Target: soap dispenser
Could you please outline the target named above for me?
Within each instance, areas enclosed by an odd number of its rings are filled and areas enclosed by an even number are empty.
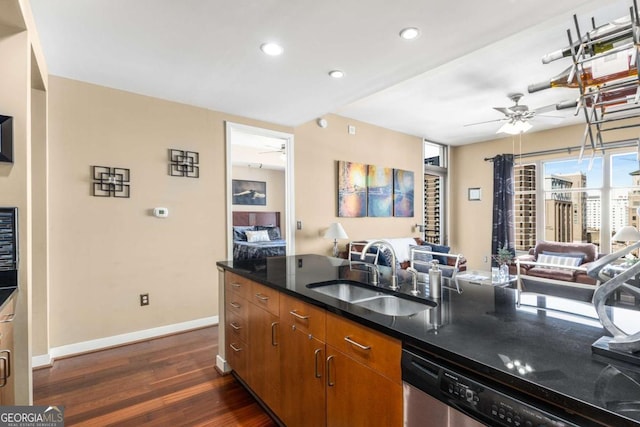
[[[431,267],[429,270],[429,283],[430,297],[434,299],[441,299],[442,273],[438,266],[438,260],[431,260]]]

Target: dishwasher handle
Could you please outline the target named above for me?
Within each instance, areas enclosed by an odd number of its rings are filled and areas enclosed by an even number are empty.
[[[402,369],[402,380],[423,391],[436,397],[441,395],[440,388],[441,376],[444,368],[438,364],[417,355],[405,349],[402,353],[401,365]]]

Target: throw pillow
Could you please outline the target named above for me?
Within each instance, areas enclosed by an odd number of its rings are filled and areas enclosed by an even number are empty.
[[[538,257],[537,261],[541,263],[549,264],[553,264],[559,268],[566,267],[576,267],[579,265],[580,259],[575,257],[540,254]],[[547,266],[540,266],[543,268],[554,268]]]
[[[258,230],[256,231],[247,231],[246,233],[247,237],[247,241],[250,243],[261,242],[265,241],[270,241],[268,233],[266,230]]]
[[[431,246],[433,252],[448,254],[450,250],[449,246],[433,244],[434,243],[428,243],[429,246]],[[439,256],[435,255],[434,259],[438,260],[439,264],[442,265],[448,265],[448,257],[444,256]]]
[[[579,258],[580,261],[579,261],[577,265],[581,265],[584,261],[584,259],[586,255],[583,253],[577,252],[573,252],[565,253],[561,252],[543,251],[542,254],[547,255],[557,256],[564,257],[572,257]]]
[[[431,246],[423,245],[411,245],[409,248],[410,254],[413,253],[412,258],[413,260],[422,262],[427,263],[433,260],[433,255],[429,253],[430,254],[419,252],[422,251],[432,251]]]

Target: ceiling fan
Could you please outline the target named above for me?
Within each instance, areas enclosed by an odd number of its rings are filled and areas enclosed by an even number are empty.
[[[560,118],[553,116],[543,116],[539,113],[550,111],[557,110],[557,105],[554,104],[535,109],[531,109],[526,105],[519,104],[520,99],[523,97],[523,93],[512,93],[507,95],[514,105],[507,107],[492,107],[496,110],[504,114],[505,117],[498,119],[475,123],[464,125],[469,126],[494,122],[507,122],[495,133],[506,133],[514,135],[525,132],[533,126],[528,122],[535,117],[549,117]]]
[[[276,147],[270,147],[275,149],[269,151],[265,151],[259,152],[259,154],[276,153],[280,153],[284,155],[286,155],[286,144],[283,143],[279,149],[274,148]]]

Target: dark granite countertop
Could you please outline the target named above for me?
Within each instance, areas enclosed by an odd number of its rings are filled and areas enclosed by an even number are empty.
[[[398,338],[407,343],[511,388],[518,396],[543,405],[550,402],[563,411],[562,415],[583,425],[640,426],[640,367],[592,354],[591,344],[606,333],[597,319],[540,308],[569,302],[549,297],[532,297],[532,304],[516,305],[516,290],[489,286],[466,285],[461,294],[444,288],[439,307],[410,316],[386,316],[327,296],[308,288],[309,284],[340,279],[367,282],[369,273],[344,260],[316,255],[298,255],[254,260],[217,262],[218,266],[349,318]],[[612,318],[640,327],[640,311],[612,308]],[[400,292],[407,294],[411,287],[409,274],[399,270]],[[528,368],[521,373],[508,367],[516,360]],[[382,283],[389,283],[390,269],[381,267]],[[420,284],[420,297],[428,296],[428,285]],[[586,303],[576,303],[575,309],[590,308]]]
[[[17,293],[17,287],[13,286],[9,287],[0,287],[0,309],[1,311],[10,300],[16,291]]]

